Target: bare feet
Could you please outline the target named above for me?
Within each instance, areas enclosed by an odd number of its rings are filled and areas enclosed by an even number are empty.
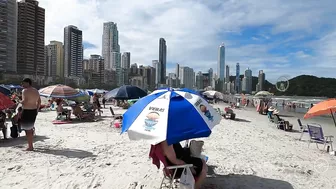
[[[31,148],[27,148],[26,151],[33,151],[35,149]]]

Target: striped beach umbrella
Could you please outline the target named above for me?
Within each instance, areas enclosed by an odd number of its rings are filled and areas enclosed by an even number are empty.
[[[39,90],[40,95],[46,97],[63,98],[67,99],[70,98],[74,98],[83,95],[81,92],[68,86],[59,84],[58,85],[54,85],[43,88]]]

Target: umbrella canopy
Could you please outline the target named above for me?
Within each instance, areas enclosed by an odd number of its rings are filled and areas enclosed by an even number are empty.
[[[103,94],[104,92],[108,92],[107,91],[100,89],[88,89],[86,90],[94,94]]]
[[[90,101],[90,96],[88,92],[83,90],[79,90],[79,91],[81,94],[81,95],[76,97],[70,98],[68,98],[69,100],[77,102],[86,102]]]
[[[106,93],[104,97],[107,99],[113,98],[119,100],[137,99],[141,98],[148,95],[147,94],[144,90],[143,90],[138,87],[129,85],[125,85],[118,88],[111,90],[110,92]]]
[[[147,96],[139,100],[123,114],[122,133],[127,131],[128,135],[131,140],[147,140],[152,144],[157,144],[165,140],[170,144],[193,138],[208,137],[211,133],[211,129],[216,125],[220,123],[221,117],[204,99],[197,95],[179,90],[167,90],[159,92]]]
[[[336,122],[333,114],[336,112],[336,99],[329,99],[324,101],[323,101],[315,105],[311,108],[309,110],[304,116],[305,119],[310,118],[316,116],[331,114],[336,127]]]
[[[212,91],[207,91],[203,92],[203,96],[204,95],[211,98],[215,98],[215,97],[220,99],[224,99],[224,98],[223,94],[217,91],[216,91],[210,90]]]
[[[81,92],[68,86],[59,84],[60,85],[54,85],[43,88],[39,90],[40,95],[46,97],[62,98],[66,99],[70,98],[74,98],[83,95]]]
[[[9,96],[11,94],[11,90],[7,87],[3,85],[0,85],[0,93],[5,94],[3,95]]]
[[[23,87],[19,85],[14,85],[10,84],[12,85],[4,85],[7,87],[11,89],[22,89]]]
[[[271,96],[273,94],[267,91],[260,91],[254,95],[257,97]]]
[[[2,110],[13,107],[15,104],[10,98],[6,96],[2,93],[0,93],[0,110]]]

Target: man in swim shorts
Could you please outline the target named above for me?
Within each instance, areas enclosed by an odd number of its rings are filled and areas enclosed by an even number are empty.
[[[32,151],[33,149],[33,142],[34,126],[37,114],[41,104],[41,101],[39,93],[36,89],[32,87],[32,83],[31,79],[27,78],[25,78],[22,82],[23,89],[22,94],[22,99],[21,103],[23,108],[21,118],[21,129],[25,131],[28,142],[28,146],[27,151]]]

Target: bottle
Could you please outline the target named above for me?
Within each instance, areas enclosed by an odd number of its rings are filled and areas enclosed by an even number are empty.
[[[327,149],[328,154],[330,150],[330,146],[328,144]]]

